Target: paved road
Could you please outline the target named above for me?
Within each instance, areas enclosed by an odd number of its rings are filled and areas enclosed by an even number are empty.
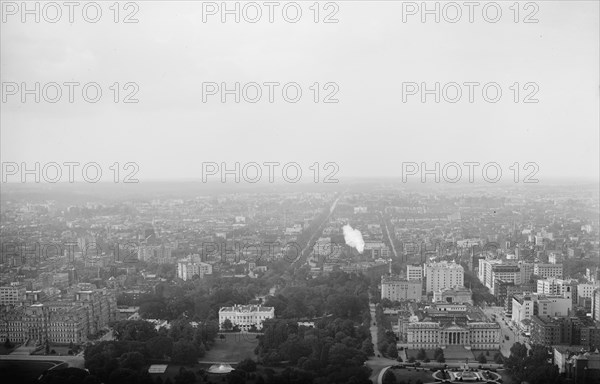
[[[305,246],[298,255],[291,263],[292,267],[293,265],[302,261],[302,263],[297,266],[299,266],[306,263],[306,259],[309,253],[309,249],[313,247],[315,239],[316,238],[321,236],[324,225],[328,222],[336,207],[342,195],[340,194],[334,201],[330,207],[329,213],[325,219],[319,224],[317,228],[313,234],[309,239]]]
[[[502,307],[490,307],[483,308],[484,313],[490,317],[490,320],[492,314],[496,315],[496,322],[500,325],[501,329],[501,353],[506,357],[510,356],[510,348],[517,342],[525,343],[527,345],[525,338],[521,336],[519,332],[514,330],[510,328],[508,324],[510,320],[505,318],[503,314],[504,308]],[[506,336],[509,336],[507,341]]]
[[[30,361],[55,361],[68,363],[69,367],[84,368],[84,361],[83,356],[76,355],[76,356],[69,355],[65,356],[51,355],[47,356],[39,355],[0,355],[0,360],[7,360]]]
[[[376,384],[381,384],[382,373],[380,376],[380,373],[388,367],[392,365],[398,364],[398,362],[394,360],[383,357],[378,357],[376,356],[381,355],[377,348],[377,326],[373,325],[375,321],[375,304],[371,303],[370,304],[371,319],[370,330],[373,344],[373,348],[375,352],[375,356],[369,358],[365,363],[368,367],[372,369],[372,373],[370,377],[371,381]]]
[[[398,259],[398,256],[395,248],[394,243],[391,237],[390,233],[388,229],[387,222],[384,217],[383,213],[379,212],[380,217],[384,224],[384,229],[386,233],[386,235],[391,246],[391,248],[394,258]]]

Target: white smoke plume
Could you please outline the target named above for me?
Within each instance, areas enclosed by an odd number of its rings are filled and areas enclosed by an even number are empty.
[[[343,232],[345,241],[347,245],[357,249],[360,254],[362,254],[364,250],[365,243],[363,239],[360,231],[353,228],[348,224],[343,227]]]

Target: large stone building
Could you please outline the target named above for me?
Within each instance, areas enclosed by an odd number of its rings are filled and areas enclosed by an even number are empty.
[[[560,296],[556,296],[532,294],[515,294],[512,299],[512,308],[511,321],[521,329],[525,331],[529,331],[529,325],[532,318],[535,315],[542,317],[570,316],[572,309],[572,299]]]
[[[550,345],[576,345],[584,347],[587,349],[593,349],[600,348],[600,324],[586,317],[570,317],[566,316],[560,317],[539,316],[535,315],[532,317],[531,334],[531,340],[533,344]]]
[[[600,285],[596,283],[583,283],[577,285],[577,295],[578,297],[589,298],[593,298],[593,293],[595,289],[600,288]]]
[[[426,348],[425,349],[445,348],[449,346],[459,346],[469,349],[498,349],[500,344],[500,326],[494,322],[489,322],[481,310],[468,304],[445,303],[430,305],[410,316],[408,323],[401,332],[406,332],[406,337],[401,336],[407,343],[410,349]]]
[[[14,342],[32,341],[40,344],[46,342],[62,344],[85,342],[89,336],[108,326],[109,322],[116,320],[117,306],[114,292],[103,289],[90,289],[86,285],[85,289],[73,291],[71,298],[49,302],[29,304],[13,308],[2,314],[3,322],[0,322],[0,341],[2,342],[8,339]]]
[[[258,330],[262,329],[263,321],[275,318],[274,307],[265,307],[257,305],[235,305],[232,307],[222,307],[219,311],[219,321],[220,327],[223,331],[223,324],[227,319],[235,326],[239,327],[241,331],[248,331],[253,325]]]
[[[595,290],[594,289],[592,296],[592,309],[591,307],[592,318],[596,321],[600,321],[600,288],[599,288]]]
[[[421,265],[417,265],[407,264],[407,278],[409,281],[412,280],[417,280],[422,281],[423,279],[423,268]]]
[[[546,263],[548,264],[540,263],[536,263],[534,266],[534,274],[543,278],[562,278],[563,274],[563,264],[554,264]]]
[[[10,286],[4,286],[0,287],[0,306],[9,306],[18,305],[25,300],[26,287],[23,285],[12,285]]]
[[[408,300],[419,301],[421,300],[422,286],[422,280],[408,280],[396,275],[383,275],[381,278],[381,299],[388,299],[392,301],[399,301]]]
[[[200,257],[197,255],[193,255],[182,260],[177,263],[177,276],[185,281],[190,280],[196,275],[202,279],[205,275],[210,275],[214,272],[211,264],[200,261]]]
[[[578,288],[578,284],[576,280],[568,280],[553,278],[546,279],[541,279],[537,281],[537,293],[541,294],[552,295],[562,295],[560,296],[571,298],[574,304],[578,303],[577,302],[578,294],[577,292]]]
[[[515,285],[511,283],[507,284],[497,281],[495,286],[494,295],[497,297],[499,301],[504,303],[505,315],[508,318],[512,318],[513,298],[515,294],[528,294],[535,293],[536,289],[536,286],[532,284],[525,284]]]
[[[461,325],[453,323],[445,324],[438,322],[414,322],[407,325],[407,344],[410,349],[417,349],[422,348],[427,349],[444,348],[455,345],[462,346],[468,349],[498,349],[500,342],[500,327],[497,323],[489,322],[466,323]]]
[[[454,263],[450,263],[443,261],[445,262],[433,263],[427,264],[424,270],[424,273],[426,281],[426,293],[434,292],[451,288],[464,286],[464,269],[461,265]]]
[[[484,285],[492,291],[494,291],[496,282],[497,281],[511,282],[517,285],[521,283],[521,274],[519,266],[513,263],[506,263],[502,260],[490,259],[479,259],[478,278]]]

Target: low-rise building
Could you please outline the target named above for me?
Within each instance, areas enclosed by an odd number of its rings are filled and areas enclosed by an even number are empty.
[[[438,303],[442,302],[447,303],[464,303],[473,304],[472,297],[472,293],[470,289],[463,287],[455,287],[448,289],[434,292],[433,299],[434,302]]]
[[[243,331],[247,331],[254,326],[258,330],[262,329],[263,323],[266,320],[275,318],[274,307],[266,307],[258,305],[235,305],[232,307],[222,307],[219,311],[219,321],[220,329],[224,330],[223,325],[225,320],[229,320],[233,326],[237,326]]]

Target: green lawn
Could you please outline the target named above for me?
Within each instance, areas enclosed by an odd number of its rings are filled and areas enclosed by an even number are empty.
[[[200,361],[217,362],[231,362],[236,363],[246,358],[250,358],[256,360],[256,355],[254,354],[254,350],[258,344],[258,339],[255,338],[255,335],[243,334],[225,334],[226,338],[223,340],[217,338],[214,345]]]
[[[416,360],[419,349],[410,349],[406,348],[405,350],[407,355],[407,358],[414,357]],[[426,354],[429,359],[433,360],[433,358],[435,350],[433,349],[425,349]]]
[[[418,380],[424,383],[433,382],[435,381],[430,370],[425,370],[420,368],[418,371],[413,368],[409,369],[390,369],[387,371],[393,372],[396,378],[396,382],[399,383],[403,382],[408,383],[409,381],[413,384]]]

